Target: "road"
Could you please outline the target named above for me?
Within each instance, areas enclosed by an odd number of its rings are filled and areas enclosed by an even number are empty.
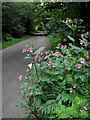
[[[22,82],[17,81],[20,74],[25,74],[25,73],[28,63],[30,63],[30,61],[28,60],[24,60],[25,54],[23,54],[21,53],[23,48],[25,48],[25,45],[29,45],[33,44],[34,48],[37,49],[40,47],[44,46],[45,47],[48,49],[50,48],[50,42],[48,37],[44,36],[32,36],[32,37],[26,40],[11,46],[7,48],[2,51],[2,118],[23,118],[25,116],[24,111],[25,110],[21,108],[17,108],[15,105],[17,100],[19,89],[22,83]],[[1,50],[0,52],[1,54]]]

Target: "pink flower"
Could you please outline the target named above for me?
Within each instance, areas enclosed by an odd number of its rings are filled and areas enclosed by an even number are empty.
[[[37,118],[39,115],[40,114],[37,114]]]
[[[33,80],[33,78],[29,79],[32,80]]]
[[[87,110],[87,109],[84,105],[84,109]]]
[[[68,52],[68,50],[66,50],[66,55]]]
[[[73,24],[70,26],[75,26]]]
[[[42,51],[46,49],[44,48],[43,48]]]
[[[87,53],[86,55],[88,56],[90,54]]]
[[[40,52],[37,54],[41,54],[41,50]]]
[[[27,50],[23,49],[22,53],[27,52],[25,51]]]
[[[27,49],[27,53],[29,50],[30,49]]]
[[[40,54],[36,54],[35,58],[35,62],[36,61],[39,55]]]
[[[81,64],[78,64],[78,68],[81,68]]]
[[[81,49],[84,49],[82,46]]]
[[[26,55],[29,56],[29,54]]]
[[[62,48],[64,48],[63,44],[61,47]]]
[[[55,52],[54,55],[58,57],[61,55],[57,52]]]
[[[75,88],[76,88],[76,84],[72,87]]]
[[[44,59],[47,59],[48,57],[46,55]]]
[[[24,91],[20,91],[20,93],[24,93]]]
[[[81,46],[83,43],[82,39],[80,42]]]
[[[89,32],[87,30],[86,34],[89,35]]]
[[[37,95],[37,91],[36,94],[34,95]]]
[[[22,77],[22,75],[20,75],[19,80],[20,82],[23,78]]]
[[[73,92],[71,87],[70,90],[71,94]]]
[[[84,63],[85,61],[84,57],[82,60],[81,58],[81,63]]]
[[[52,65],[52,64],[50,60],[48,65],[50,65],[48,66]]]
[[[67,45],[65,45],[64,48],[67,48]]]
[[[32,94],[32,91],[30,91],[30,94]]]
[[[86,46],[87,46],[87,43],[83,44]]]
[[[33,48],[31,46],[30,51],[31,52],[33,52]]]
[[[84,34],[80,35],[83,37],[84,37]]]
[[[20,87],[20,89],[24,89],[24,87]]]
[[[26,72],[30,71],[28,70],[30,69],[26,69]]]
[[[41,57],[44,53],[45,52],[41,52]]]
[[[57,45],[60,46],[60,43]]]
[[[38,66],[41,66],[39,65],[41,64],[37,63]]]
[[[42,60],[38,59],[39,62]]]
[[[79,111],[82,113],[82,110]]]
[[[49,53],[50,55],[52,54],[50,53]]]
[[[55,63],[52,63],[52,66],[55,67]]]
[[[65,66],[68,66],[68,64],[65,64]]]
[[[45,54],[49,53],[47,52],[46,50]]]
[[[24,83],[26,85],[29,83]]]

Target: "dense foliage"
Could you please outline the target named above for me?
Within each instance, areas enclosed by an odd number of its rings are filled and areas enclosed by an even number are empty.
[[[3,34],[7,34],[7,33],[12,35],[14,37],[21,37],[21,35],[26,34],[24,33],[28,34],[32,33],[30,32],[33,31],[34,27],[34,21],[33,23],[34,17],[34,12],[33,14],[34,5],[32,2],[31,4],[25,3],[16,3],[18,2],[14,3],[12,2],[10,3],[3,3],[2,8],[2,28],[3,28],[2,30]]]
[[[73,22],[74,24],[79,25],[83,25],[87,26],[87,30],[89,30],[90,22],[89,15],[90,3],[83,3],[78,2],[76,3],[56,2],[47,2],[43,3],[37,2],[30,2],[24,3],[26,2],[3,2],[2,5],[2,29],[4,38],[8,37],[7,36],[6,34],[11,34],[11,36],[16,37],[20,37],[24,34],[31,34],[32,32],[36,32],[37,30],[46,32],[49,34],[54,33],[63,33],[64,30],[65,32],[67,28],[65,26],[65,29],[62,29],[64,25],[63,24],[61,20],[68,21],[71,23]],[[81,18],[82,22],[80,22],[80,20]],[[11,41],[11,38],[10,39]]]
[[[3,41],[14,41],[13,37],[20,37],[25,34],[32,34],[36,32],[43,32],[47,33],[51,41],[51,50],[47,50],[43,47],[39,48],[36,52],[33,47],[27,45],[25,49],[23,49],[22,53],[26,53],[27,55],[24,59],[30,59],[31,62],[26,70],[26,76],[20,74],[19,81],[23,81],[23,85],[20,87],[20,91],[19,93],[20,97],[16,106],[18,107],[25,108],[26,118],[33,118],[38,119],[42,118],[46,119],[75,118],[87,118],[89,109],[88,104],[88,78],[89,74],[88,73],[88,69],[90,65],[89,58],[89,52],[88,52],[90,45],[89,41],[89,37],[90,33],[86,31],[90,31],[90,19],[89,15],[90,7],[90,3],[79,2],[75,3],[59,2],[60,3],[54,2],[47,2],[43,3],[37,2],[28,3],[22,2],[23,3],[18,2],[12,3],[14,2],[3,2],[2,5],[2,23]]]
[[[87,39],[89,34],[87,31],[86,33],[81,35],[80,43],[80,47],[74,46],[71,42],[67,45],[59,43],[56,48],[57,48],[55,52],[51,51],[47,51],[44,47],[40,48],[36,51],[34,51],[34,48],[30,47],[27,45],[25,49],[23,49],[22,53],[27,53],[27,55],[24,59],[31,59],[31,63],[29,64],[27,69],[26,72],[27,72],[25,76],[21,75],[20,74],[19,80],[24,82],[22,86],[20,88],[20,100],[18,104],[16,105],[19,107],[24,107],[27,115],[27,118],[48,118],[52,119],[69,118],[87,118],[88,116],[88,70],[89,64],[90,64],[88,60],[89,58],[89,54],[87,50],[86,50],[89,43]],[[32,69],[32,72],[30,72],[30,69]],[[22,103],[24,99],[25,103]]]

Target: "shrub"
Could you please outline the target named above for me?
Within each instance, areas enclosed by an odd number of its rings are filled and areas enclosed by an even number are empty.
[[[2,38],[3,41],[12,41],[13,39],[13,37],[9,34],[4,34]]]
[[[26,55],[25,59],[31,59],[31,63],[28,66],[27,71],[26,69],[27,74],[25,76],[21,75],[20,74],[19,81],[25,81],[20,89],[20,96],[19,103],[15,106],[20,107],[24,107],[27,115],[26,118],[34,118],[38,119],[43,118],[49,119],[48,118],[52,119],[69,118],[87,118],[88,116],[88,99],[87,101],[88,95],[88,71],[89,63],[88,59],[89,57],[88,53],[86,49],[89,44],[87,40],[86,39],[88,36],[88,31],[86,34],[82,34],[82,36],[80,40],[80,47],[78,47],[70,43],[67,45],[58,44],[57,46],[57,50],[55,52],[51,51],[47,51],[44,47],[39,48],[38,50],[34,51],[34,48],[30,47],[27,45],[25,49],[23,49],[22,53],[27,52],[27,57]],[[24,99],[25,103],[22,103]],[[32,69],[31,73],[30,69]]]

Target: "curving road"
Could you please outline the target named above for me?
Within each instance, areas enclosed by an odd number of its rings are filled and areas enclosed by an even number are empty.
[[[26,44],[30,45],[33,44],[34,48],[37,49],[40,47],[44,46],[45,47],[48,49],[50,48],[50,42],[48,37],[44,36],[34,36],[30,38],[17,44],[11,46],[3,50],[2,51],[2,118],[23,118],[24,116],[24,109],[18,108],[17,109],[15,105],[17,100],[18,95],[17,97],[19,90],[19,88],[22,83],[18,81],[18,76],[21,74],[25,74],[25,71],[27,67],[27,63],[31,63],[30,62],[29,60],[24,60],[25,54],[21,54],[23,47],[24,49]]]

